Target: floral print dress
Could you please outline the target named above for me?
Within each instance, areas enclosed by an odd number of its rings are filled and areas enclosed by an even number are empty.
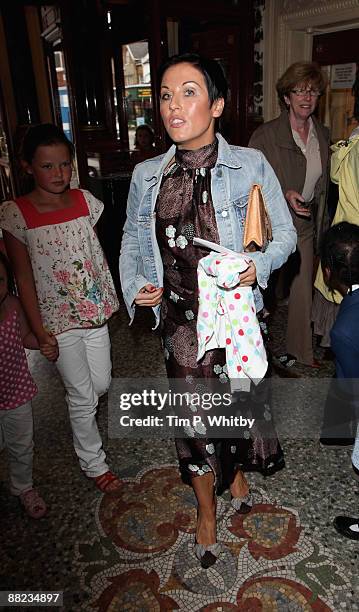
[[[208,350],[203,359],[197,362],[198,345],[197,338],[198,291],[197,268],[199,259],[209,254],[207,250],[193,245],[193,236],[219,243],[219,239],[211,193],[211,169],[216,165],[218,145],[216,141],[196,151],[177,150],[173,164],[165,171],[156,205],[156,233],[164,268],[164,291],[161,310],[161,331],[168,379],[181,379],[182,389],[192,393],[203,391],[203,380],[206,380],[206,391],[211,391],[211,380],[218,386],[218,381],[228,384],[225,349]],[[175,439],[182,475],[186,481],[211,471],[214,473],[217,488],[222,489],[232,482],[237,466],[247,469],[265,470],[268,466],[282,460],[282,453],[277,439],[272,430],[267,440],[257,431],[255,440],[246,430],[243,438],[215,440],[196,436]],[[261,416],[270,407],[256,389],[256,416],[260,405]],[[245,394],[247,410],[251,413],[253,394]]]

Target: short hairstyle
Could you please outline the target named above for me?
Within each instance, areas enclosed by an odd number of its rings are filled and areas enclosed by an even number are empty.
[[[137,138],[137,136],[140,131],[144,131],[147,132],[151,139],[151,144],[153,145],[155,138],[153,129],[147,124],[143,124],[141,125],[140,125],[136,128],[134,145],[137,147],[139,146]]]
[[[72,159],[74,155],[74,146],[68,139],[62,129],[53,124],[48,123],[46,124],[41,124],[29,127],[29,128],[25,134],[22,143],[20,153],[20,157],[29,164],[31,164],[34,157],[39,146],[48,146],[58,144],[62,144],[67,147],[71,158]]]
[[[218,61],[211,59],[209,59],[194,53],[183,53],[185,54],[175,55],[170,58],[160,67],[159,74],[159,81],[161,84],[165,71],[172,66],[183,63],[189,63],[199,70],[202,74],[205,80],[209,97],[210,105],[221,97],[226,101],[228,89],[228,84],[222,68]]]
[[[349,288],[354,284],[359,284],[359,226],[346,222],[341,222],[331,227],[322,237],[321,250],[321,264],[323,268],[328,268],[331,273],[331,281],[339,282]]]
[[[5,254],[1,251],[0,252],[0,263],[4,266],[7,277],[8,293],[12,295],[16,295],[16,288],[14,275],[9,261]]]
[[[327,80],[321,70],[320,66],[315,62],[303,62],[297,62],[288,67],[282,76],[278,80],[276,84],[276,88],[279,99],[282,105],[286,105],[284,96],[288,96],[292,89],[300,85],[309,86],[313,87],[323,93],[326,87]]]

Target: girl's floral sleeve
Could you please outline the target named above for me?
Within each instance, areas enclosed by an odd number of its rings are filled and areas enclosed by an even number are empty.
[[[0,204],[0,228],[9,232],[20,241],[25,244],[26,242],[26,233],[27,229],[25,221],[20,210],[17,205],[14,201],[7,201]]]
[[[83,194],[86,200],[88,207],[90,215],[91,225],[94,226],[96,225],[102,213],[104,208],[104,204],[99,200],[90,192],[86,190],[83,190]]]

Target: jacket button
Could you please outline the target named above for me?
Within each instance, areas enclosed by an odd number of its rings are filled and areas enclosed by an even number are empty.
[[[223,170],[219,169],[217,171],[217,176],[220,177],[222,176],[222,171]]]
[[[228,215],[228,213],[225,209],[224,212],[223,210],[221,214],[222,216],[223,217],[227,217]]]

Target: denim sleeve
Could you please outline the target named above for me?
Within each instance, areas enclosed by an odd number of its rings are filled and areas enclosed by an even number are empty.
[[[257,281],[260,287],[264,289],[267,287],[268,280],[272,271],[279,268],[286,262],[288,258],[296,249],[297,236],[288,207],[278,180],[272,168],[262,153],[257,151],[260,161],[261,170],[255,181],[261,184],[264,198],[268,213],[271,221],[273,238],[264,252],[247,253],[253,261],[256,267]]]
[[[142,269],[142,259],[139,244],[137,220],[141,194],[136,179],[137,172],[135,167],[130,186],[127,204],[127,214],[126,221],[124,226],[119,263],[119,268],[122,291],[126,307],[131,318],[133,318],[135,309],[134,300],[139,290],[149,282],[140,272]]]

